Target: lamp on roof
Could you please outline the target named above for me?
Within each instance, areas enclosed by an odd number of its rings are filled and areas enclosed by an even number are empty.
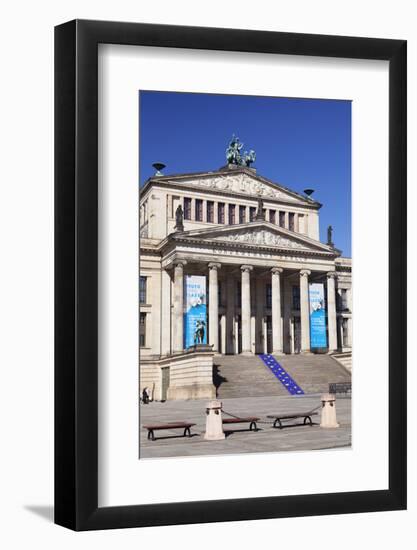
[[[311,198],[311,196],[314,192],[314,189],[305,189],[304,192],[307,196],[309,198]]]
[[[166,165],[162,163],[158,162],[154,163],[151,165],[155,168],[156,172],[154,175],[155,176],[163,176],[162,170],[166,167]]]

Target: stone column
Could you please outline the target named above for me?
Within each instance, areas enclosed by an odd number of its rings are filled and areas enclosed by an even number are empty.
[[[291,321],[292,313],[292,285],[289,279],[281,277],[283,286],[283,308],[284,312],[283,319],[283,349],[284,353],[294,354],[294,345],[293,322]]]
[[[234,354],[238,354],[239,352],[239,323],[237,317],[235,317],[234,322],[234,333],[235,337],[234,342]]]
[[[268,336],[267,331],[267,321],[266,317],[263,317],[262,324],[263,341],[262,339],[263,346],[261,352],[264,354],[268,354],[267,341]]]
[[[220,263],[208,263],[209,271],[209,344],[213,346],[212,350],[215,352],[219,352],[219,314],[218,291],[218,269],[220,269],[221,265]]]
[[[333,352],[337,350],[337,328],[336,305],[336,299],[335,280],[337,276],[335,272],[328,272],[327,275],[327,301],[328,313],[328,336],[329,340],[328,344],[329,352]]]
[[[220,332],[219,349],[219,353],[224,354],[226,354],[226,316],[227,315],[224,314],[220,315]]]
[[[255,336],[255,353],[264,353],[264,337],[263,326],[264,314],[265,292],[264,281],[260,278],[256,280],[256,311]]]
[[[284,227],[285,229],[289,229],[289,212],[285,212],[284,215]]]
[[[161,276],[161,283],[162,287],[161,292],[161,322],[158,331],[160,332],[161,344],[161,355],[167,355],[172,352],[171,329],[171,279],[169,273],[163,268]],[[165,327],[162,331],[161,327]]]
[[[235,280],[230,273],[227,278],[227,282],[226,309],[226,354],[236,354],[235,345],[235,340],[234,338],[235,332]]]
[[[281,315],[281,287],[280,276],[284,269],[276,267],[271,269],[272,275],[272,325],[272,342],[273,354],[282,354],[283,352],[282,332]]]
[[[300,307],[301,329],[301,352],[310,352],[310,323],[309,300],[309,287],[308,276],[312,273],[308,270],[300,270]]]
[[[343,328],[343,317],[340,316],[338,319],[339,331],[340,346],[341,350],[343,350],[345,343],[344,345]]]
[[[186,264],[186,260],[176,260],[174,264],[174,281],[173,304],[173,349],[174,353],[182,352],[184,348],[184,335],[183,331],[184,317],[184,282],[183,269]]]
[[[349,317],[347,323],[347,341],[348,339],[347,346],[351,348],[352,348],[352,329],[353,331],[352,322],[352,317]]]
[[[346,291],[347,293],[346,297],[347,299],[347,306],[350,312],[352,312],[352,288],[348,288]]]
[[[250,271],[252,271],[253,267],[248,265],[243,265],[241,268],[242,275],[241,282],[241,302],[242,300],[241,309],[242,333],[242,354],[246,354],[251,355],[251,310],[250,287]]]

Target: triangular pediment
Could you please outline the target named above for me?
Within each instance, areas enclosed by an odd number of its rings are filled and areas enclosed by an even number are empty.
[[[257,174],[250,169],[244,168],[240,168],[235,170],[222,170],[215,172],[187,175],[175,176],[160,178],[159,181],[170,182],[200,189],[213,190],[242,195],[249,195],[253,198],[259,198],[276,200],[296,205],[305,206],[321,206],[315,201],[297,193],[277,183],[271,181]]]
[[[329,246],[314,240],[304,235],[287,230],[265,221],[257,221],[239,225],[201,229],[182,232],[172,235],[174,238],[196,240],[203,240],[206,242],[210,242],[251,246],[275,248],[304,252],[316,252],[329,253],[333,255],[339,255],[339,251],[334,249]]]

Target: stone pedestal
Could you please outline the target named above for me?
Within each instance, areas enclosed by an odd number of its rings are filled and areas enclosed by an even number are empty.
[[[337,423],[336,412],[336,399],[334,394],[323,394],[321,397],[322,406],[321,413],[321,419],[320,428],[338,428],[339,424]]]
[[[221,412],[222,406],[222,402],[217,400],[213,400],[208,402],[206,408],[206,431],[204,435],[204,439],[209,440],[221,440],[225,439],[225,435],[223,431],[222,418]]]
[[[216,395],[216,389],[213,383],[213,354],[211,351],[211,346],[201,344],[193,347],[182,354],[175,355],[167,358],[161,361],[161,366],[169,366],[169,386],[167,392],[167,400],[173,400],[200,399],[213,399]]]

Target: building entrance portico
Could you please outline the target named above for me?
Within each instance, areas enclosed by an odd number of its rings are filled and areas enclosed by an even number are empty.
[[[293,269],[277,265],[273,267],[251,263],[239,264],[217,256],[215,261],[205,262],[188,254],[187,258],[175,258],[167,268],[171,278],[173,300],[171,305],[172,317],[174,352],[182,352],[184,348],[184,336],[180,337],[180,331],[184,331],[184,280],[187,275],[205,276],[207,283],[207,308],[208,322],[207,341],[215,353],[248,355],[266,353],[278,355],[283,354],[310,353],[312,349],[310,339],[310,323],[309,282],[322,282],[326,289],[326,321],[329,346],[328,351],[337,350],[338,329],[336,315],[335,271],[329,271],[327,265],[324,270]]]

